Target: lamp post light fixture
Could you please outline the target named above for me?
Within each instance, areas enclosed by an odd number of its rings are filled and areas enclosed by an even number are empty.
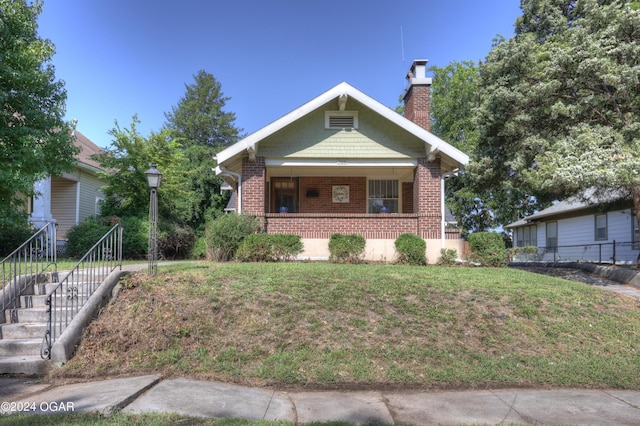
[[[157,195],[157,188],[160,187],[162,175],[156,167],[156,164],[152,164],[150,169],[145,172],[147,179],[148,185],[151,191],[150,197],[149,220],[148,272],[151,275],[155,275],[157,271],[158,249],[158,235],[157,226],[158,218]]]

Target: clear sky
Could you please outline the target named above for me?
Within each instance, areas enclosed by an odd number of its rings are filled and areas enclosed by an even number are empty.
[[[137,113],[140,120],[139,131],[146,137],[151,130],[160,131],[166,116],[185,94],[185,85],[193,83],[199,69],[211,73],[221,84],[224,95],[229,98],[225,110],[236,114],[236,125],[246,134],[256,131],[341,82],[345,81],[389,107],[395,108],[406,83],[404,77],[414,59],[429,59],[429,64],[443,67],[453,61],[482,60],[490,50],[494,38],[499,34],[507,38],[513,35],[513,24],[520,13],[519,0],[413,0],[44,0],[44,10],[39,19],[39,35],[52,41],[57,49],[53,59],[57,78],[64,81],[67,92],[67,120],[78,119],[78,130],[98,145],[105,147],[112,141],[108,133],[116,119],[122,128],[129,127],[133,115]]]

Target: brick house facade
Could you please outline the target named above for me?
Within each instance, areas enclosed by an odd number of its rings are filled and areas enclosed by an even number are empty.
[[[367,242],[365,257],[370,260],[393,260],[395,253],[393,242],[402,233],[415,233],[427,241],[427,261],[436,262],[442,248],[454,248],[461,252],[460,231],[445,226],[443,190],[445,177],[452,176],[459,167],[467,163],[468,156],[429,132],[430,89],[431,79],[425,77],[426,60],[416,60],[407,75],[408,85],[404,99],[407,119],[346,83],[342,83],[278,120],[219,153],[216,171],[237,193],[235,211],[259,217],[266,232],[300,234],[305,247],[302,257],[320,260],[328,257],[328,240],[333,233],[363,235]]]

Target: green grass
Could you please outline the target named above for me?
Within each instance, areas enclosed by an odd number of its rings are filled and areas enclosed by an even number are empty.
[[[54,372],[53,377],[99,377],[104,375],[160,373],[164,375],[262,385],[301,385],[416,386],[433,388],[511,386],[595,387],[640,389],[640,308],[639,301],[591,286],[512,269],[418,267],[387,265],[340,265],[323,263],[209,264],[162,267],[158,275],[134,274],[116,303],[107,307],[98,319],[87,328],[76,356],[63,368]]]
[[[36,415],[24,414],[17,414],[9,416],[0,416],[0,425],[22,426],[45,425],[81,425],[85,426],[98,425],[132,426],[172,426],[177,424],[193,426],[197,425],[208,426],[233,426],[250,424],[254,426],[281,426],[290,425],[294,423],[283,421],[250,421],[239,419],[217,419],[188,417],[175,414],[158,414],[154,413],[137,415],[117,413],[107,418],[95,413],[75,413],[71,414]],[[349,423],[340,423],[346,425]]]

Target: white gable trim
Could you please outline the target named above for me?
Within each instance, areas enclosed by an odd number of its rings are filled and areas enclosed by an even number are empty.
[[[324,93],[245,138],[217,154],[216,159],[219,165],[257,144],[257,143],[317,109],[332,100],[345,95],[350,96],[375,112],[427,143],[426,152],[439,152],[462,165],[468,164],[469,157],[461,151],[372,98],[345,82],[342,82]]]

